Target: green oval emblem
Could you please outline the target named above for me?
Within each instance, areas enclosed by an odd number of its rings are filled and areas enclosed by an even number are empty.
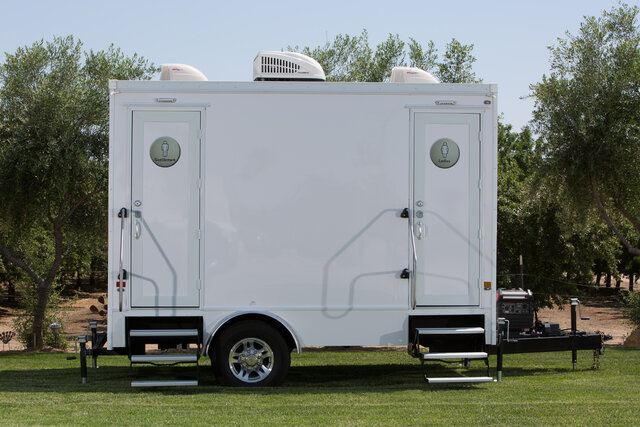
[[[150,150],[150,155],[151,159],[157,166],[164,167],[169,167],[174,165],[179,160],[181,152],[180,146],[174,138],[164,136],[156,139],[151,145]]]
[[[430,158],[435,165],[440,168],[449,168],[455,165],[459,159],[460,155],[460,151],[458,145],[452,140],[448,138],[441,138],[433,143],[430,150]]]

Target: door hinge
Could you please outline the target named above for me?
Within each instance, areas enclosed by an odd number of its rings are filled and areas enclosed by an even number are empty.
[[[199,240],[201,239],[201,230],[199,229],[197,230],[196,231],[196,239]]]
[[[479,180],[478,183],[478,188],[481,189],[482,189],[482,180]]]

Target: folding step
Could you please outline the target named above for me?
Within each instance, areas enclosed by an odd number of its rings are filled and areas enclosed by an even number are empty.
[[[495,380],[491,377],[447,377],[433,378],[425,377],[425,380],[429,383],[475,383],[494,382]]]
[[[420,353],[420,357],[425,360],[450,359],[485,359],[488,357],[488,353],[484,352],[456,352],[438,353],[432,352],[434,353]]]
[[[162,354],[160,355],[131,355],[130,359],[131,363],[165,363],[169,362],[180,363],[194,363],[198,361],[198,354]]]
[[[152,381],[131,381],[131,387],[164,387],[187,386],[198,386],[198,380],[154,380]]]
[[[193,363],[195,368],[195,379],[187,380],[167,379],[166,373],[162,373],[165,379],[157,380],[135,380],[131,381],[131,387],[166,387],[189,386],[197,386],[198,382],[199,368],[198,364],[202,346],[200,334],[198,329],[133,329],[129,331],[129,351],[143,354],[129,354],[131,366],[135,364],[146,363],[155,365],[168,367],[181,363]],[[184,342],[197,343],[197,348],[195,353],[160,354],[145,354],[144,345],[158,343],[156,344],[168,343],[172,346]],[[175,366],[169,369],[172,370],[177,369]]]
[[[416,332],[420,335],[453,335],[476,334],[484,334],[485,330],[481,327],[454,327],[452,328],[416,328]]]
[[[199,334],[197,329],[178,329],[156,330],[148,330],[145,329],[141,330],[129,330],[129,337],[145,337],[162,338],[185,337],[198,337]]]

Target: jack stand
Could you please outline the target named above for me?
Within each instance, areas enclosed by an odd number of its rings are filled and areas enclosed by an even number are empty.
[[[97,347],[97,321],[90,321],[89,324],[91,332],[91,346],[92,352],[91,350],[92,360],[92,368],[96,369],[97,367],[97,360],[98,356],[96,351]]]
[[[571,324],[572,346],[572,359],[573,371],[577,371],[577,352],[575,342],[575,338],[577,331],[577,313],[576,313],[579,302],[577,298],[571,298]]]
[[[79,336],[78,341],[80,345],[80,352],[81,374],[81,378],[82,384],[87,384],[87,371],[86,354],[87,356],[86,347],[86,343],[87,341],[86,336]]]
[[[496,368],[497,372],[497,382],[502,382],[503,359],[504,349],[504,341],[502,333],[506,324],[506,318],[498,318],[497,321],[498,326],[497,341],[498,339],[497,346],[497,364]]]

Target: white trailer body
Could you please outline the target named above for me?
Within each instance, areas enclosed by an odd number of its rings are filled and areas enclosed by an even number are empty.
[[[205,350],[212,354],[217,334],[240,319],[263,319],[281,328],[290,347],[408,345],[417,327],[444,326],[482,326],[484,346],[496,344],[496,309],[495,305],[497,126],[495,84],[410,84],[380,83],[110,81],[109,258],[108,349],[126,349],[135,319],[160,320],[164,328],[172,327],[171,319],[197,319]],[[469,325],[446,322],[453,319],[473,319]],[[121,268],[125,279],[121,288],[119,278]],[[125,219],[117,216],[125,208]]]

